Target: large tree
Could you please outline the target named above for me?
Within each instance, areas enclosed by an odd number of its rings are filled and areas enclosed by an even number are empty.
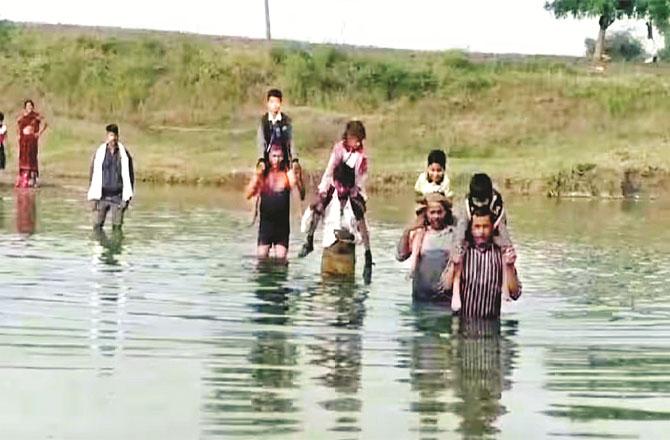
[[[627,18],[643,18],[651,20],[657,24],[666,24],[670,16],[670,0],[554,0],[545,2],[545,9],[553,12],[556,17],[560,18],[571,16],[578,18],[598,18],[599,26],[599,31],[593,56],[595,61],[602,59],[606,30],[616,19]]]

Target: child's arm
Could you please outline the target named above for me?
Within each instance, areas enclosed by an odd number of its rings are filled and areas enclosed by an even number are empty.
[[[258,162],[264,161],[266,147],[267,147],[263,128],[263,124],[261,120],[258,126],[257,131],[257,146],[258,158]]]
[[[409,277],[414,278],[420,257],[421,247],[425,233],[425,229],[422,228],[415,231],[411,240],[412,253],[410,259],[410,268]]]
[[[318,186],[318,192],[322,194],[328,191],[328,188],[331,186],[334,170],[337,165],[342,158],[338,150],[339,144],[336,144],[333,148],[330,155],[328,163],[321,180]]]
[[[299,183],[296,177],[296,176],[295,172],[291,169],[290,168],[287,172],[287,176],[289,188],[292,190],[292,189],[296,188]]]
[[[452,265],[454,271],[453,280],[453,285],[451,305],[452,312],[459,312],[462,306],[461,293],[461,285],[462,267],[462,263],[457,265]]]
[[[467,215],[467,208],[464,202],[461,206],[460,210],[457,210],[456,219],[456,223],[454,231],[453,244],[451,251],[451,257],[455,264],[459,264],[465,244],[465,237],[469,222]]]
[[[365,190],[368,178],[368,161],[367,156],[363,153],[361,158],[357,162],[355,166],[355,170],[356,186],[359,193],[365,195]]]
[[[503,251],[508,248],[513,247],[507,226],[507,217],[506,212],[504,209],[500,218],[498,222],[497,229],[498,233],[494,235],[493,239],[494,243],[500,247]]]
[[[290,163],[298,162],[298,155],[293,136],[292,121],[289,119],[287,123],[285,136],[286,136],[288,146],[288,150],[290,155]]]

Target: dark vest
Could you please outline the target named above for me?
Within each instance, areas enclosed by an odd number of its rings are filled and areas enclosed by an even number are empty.
[[[290,148],[291,119],[284,113],[282,113],[282,119],[273,124],[268,119],[268,113],[265,113],[261,118],[261,124],[263,131],[265,143],[264,157],[267,162],[268,159],[270,146],[274,143],[279,143],[282,147],[286,164],[290,163],[292,159]]]

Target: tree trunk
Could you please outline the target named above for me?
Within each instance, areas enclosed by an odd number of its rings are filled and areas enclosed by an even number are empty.
[[[267,40],[271,40],[270,16],[269,7],[269,0],[265,0],[265,12],[266,32],[266,36]]]
[[[604,53],[605,41],[605,37],[607,28],[611,25],[614,20],[605,15],[601,15],[599,19],[599,32],[594,51],[593,58],[593,62],[600,62]]]

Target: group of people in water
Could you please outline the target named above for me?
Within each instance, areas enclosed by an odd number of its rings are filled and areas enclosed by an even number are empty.
[[[443,150],[433,150],[428,155],[426,170],[420,173],[415,185],[417,201],[413,222],[403,230],[397,246],[396,257],[398,261],[409,260],[414,301],[440,303],[465,316],[491,318],[499,317],[502,300],[517,299],[522,291],[515,266],[516,254],[506,227],[506,212],[502,196],[494,187],[489,176],[479,172],[471,177],[468,195],[455,206],[447,170],[447,157]],[[290,198],[294,189],[304,201],[306,193],[301,166],[293,139],[291,119],[281,109],[283,97],[281,90],[271,88],[266,95],[267,112],[262,115],[257,132],[258,158],[255,171],[246,191],[246,198],[255,200],[255,218],[259,219],[257,257],[264,260],[270,258],[283,262],[287,260],[290,229]],[[305,241],[297,255],[302,259],[314,250],[314,233],[331,205],[339,215],[341,228],[334,229],[335,241],[359,239],[365,249],[363,279],[366,284],[371,283],[373,266],[369,228],[366,217],[368,162],[365,126],[359,119],[347,122],[340,139],[334,144],[314,198],[303,218]],[[124,214],[134,194],[134,168],[131,154],[119,140],[119,126],[110,123],[106,128],[106,139],[95,151],[90,164],[88,198],[92,205],[94,230],[101,230],[110,214],[114,228],[120,230]],[[37,144],[47,127],[46,120],[37,112],[32,100],[25,100],[23,113],[17,120],[19,143],[19,174],[16,181],[16,187],[36,187],[38,182]],[[4,142],[7,130],[0,112],[0,158],[4,167]],[[350,222],[343,221],[348,213]]]
[[[489,176],[482,173],[474,174],[470,182],[469,191],[457,210],[453,209],[453,194],[450,189],[446,154],[439,149],[429,152],[426,170],[419,175],[415,187],[417,202],[414,222],[404,230],[398,244],[396,257],[400,261],[410,260],[410,276],[412,280],[414,301],[442,303],[464,316],[490,318],[499,317],[502,300],[515,300],[521,295],[521,286],[515,266],[516,254],[506,227],[506,213],[502,196],[494,187]],[[257,256],[266,260],[274,249],[274,258],[286,262],[290,230],[289,219],[291,190],[296,189],[304,201],[305,191],[301,168],[292,136],[291,120],[281,109],[283,96],[279,89],[270,89],[266,95],[267,111],[261,118],[258,130],[258,158],[256,171],[247,190],[247,198],[256,198],[259,223]],[[366,284],[371,282],[373,264],[370,243],[369,229],[366,218],[366,200],[365,185],[368,173],[368,162],[365,127],[361,121],[351,120],[346,125],[341,137],[332,148],[326,168],[318,185],[315,200],[309,207],[304,217],[306,239],[298,254],[301,259],[313,251],[315,230],[331,203],[337,204],[342,219],[347,208],[354,216],[357,234],[365,249],[363,277]],[[348,233],[344,228],[335,235]]]

